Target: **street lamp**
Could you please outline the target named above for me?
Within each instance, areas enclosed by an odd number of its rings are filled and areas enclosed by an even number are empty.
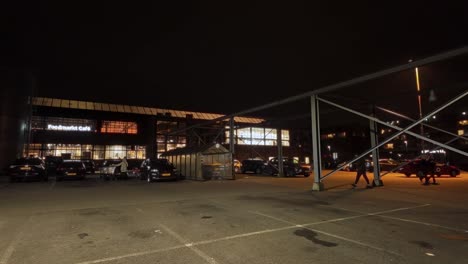
[[[418,67],[415,67],[416,86],[417,90],[418,103],[419,115],[419,119],[423,118],[422,111],[421,90],[420,84],[419,71]],[[422,122],[420,125],[420,132],[421,136],[424,136],[424,127]],[[424,141],[425,140],[421,139],[421,149],[424,150]],[[408,62],[412,62],[411,58]]]

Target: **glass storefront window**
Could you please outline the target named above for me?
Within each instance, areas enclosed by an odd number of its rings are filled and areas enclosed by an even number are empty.
[[[250,127],[246,128],[237,129],[235,134],[238,135],[237,140],[237,144],[242,145],[254,145],[277,146],[277,129],[267,128]],[[283,146],[290,146],[290,139],[289,130],[281,130],[282,142]],[[225,135],[225,143],[229,145],[229,127],[226,128]]]
[[[105,158],[108,159],[117,159],[125,157],[126,153],[126,146],[120,145],[112,145],[106,147],[106,151]]]
[[[116,159],[126,157],[129,159],[142,159],[146,158],[146,146],[132,145],[127,146],[119,145],[98,145],[62,144],[30,144],[29,147],[25,146],[24,151],[24,155],[31,155],[39,157],[52,156],[61,156],[67,159],[91,159],[95,160],[110,159]]]
[[[106,159],[105,158],[105,146],[99,145],[95,145],[94,148],[93,155],[93,159],[98,160]]]

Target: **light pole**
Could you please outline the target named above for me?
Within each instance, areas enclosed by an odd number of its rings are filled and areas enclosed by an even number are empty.
[[[420,86],[419,71],[417,66],[415,69],[416,82],[418,97],[419,116],[420,120],[423,117],[422,110],[421,90]],[[424,136],[424,126],[422,122],[420,125],[420,132],[421,136]],[[421,148],[424,152],[424,143],[425,143],[423,139],[421,139]]]
[[[418,67],[415,67],[416,86],[417,90],[418,102],[419,116],[420,120],[423,116],[422,113],[422,109],[421,90],[420,83],[419,72]],[[424,136],[424,127],[422,122],[420,125],[420,132],[421,136]],[[424,148],[424,141],[425,140],[421,139],[421,149],[423,152]],[[412,62],[412,60],[409,60],[409,62]]]

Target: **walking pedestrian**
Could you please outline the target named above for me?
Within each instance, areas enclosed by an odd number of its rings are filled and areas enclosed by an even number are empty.
[[[372,186],[366,174],[367,166],[366,167],[366,162],[364,158],[362,158],[357,161],[356,162],[356,170],[357,172],[355,180],[353,184],[352,183],[353,188],[356,188],[361,176],[363,177],[367,184],[366,188],[372,188]],[[354,156],[357,157],[357,156],[358,155]]]

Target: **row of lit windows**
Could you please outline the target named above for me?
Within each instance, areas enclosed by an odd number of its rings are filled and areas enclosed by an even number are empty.
[[[146,150],[145,146],[131,145],[132,146],[116,145],[96,145],[74,144],[30,144],[25,146],[24,151],[24,156],[34,156],[38,157],[55,156],[61,156],[67,159],[92,159],[96,160],[109,159],[117,159],[125,157],[129,159],[144,159],[146,156]]]
[[[103,121],[102,124],[101,129],[101,133],[108,133],[129,134],[137,134],[138,130],[137,129],[137,123],[135,122],[112,121]]]
[[[248,127],[246,128],[242,128],[234,129],[235,144],[242,145],[247,145],[270,146],[277,146],[277,129],[269,128]],[[281,137],[283,146],[290,146],[289,140],[290,138],[289,134],[289,130],[281,130]],[[230,134],[229,127],[226,127],[225,136],[225,143],[229,145],[230,139]]]
[[[182,148],[186,146],[187,142],[187,138],[184,136],[168,136],[160,134],[158,134],[157,137],[157,151],[158,153],[162,153],[177,148]]]

